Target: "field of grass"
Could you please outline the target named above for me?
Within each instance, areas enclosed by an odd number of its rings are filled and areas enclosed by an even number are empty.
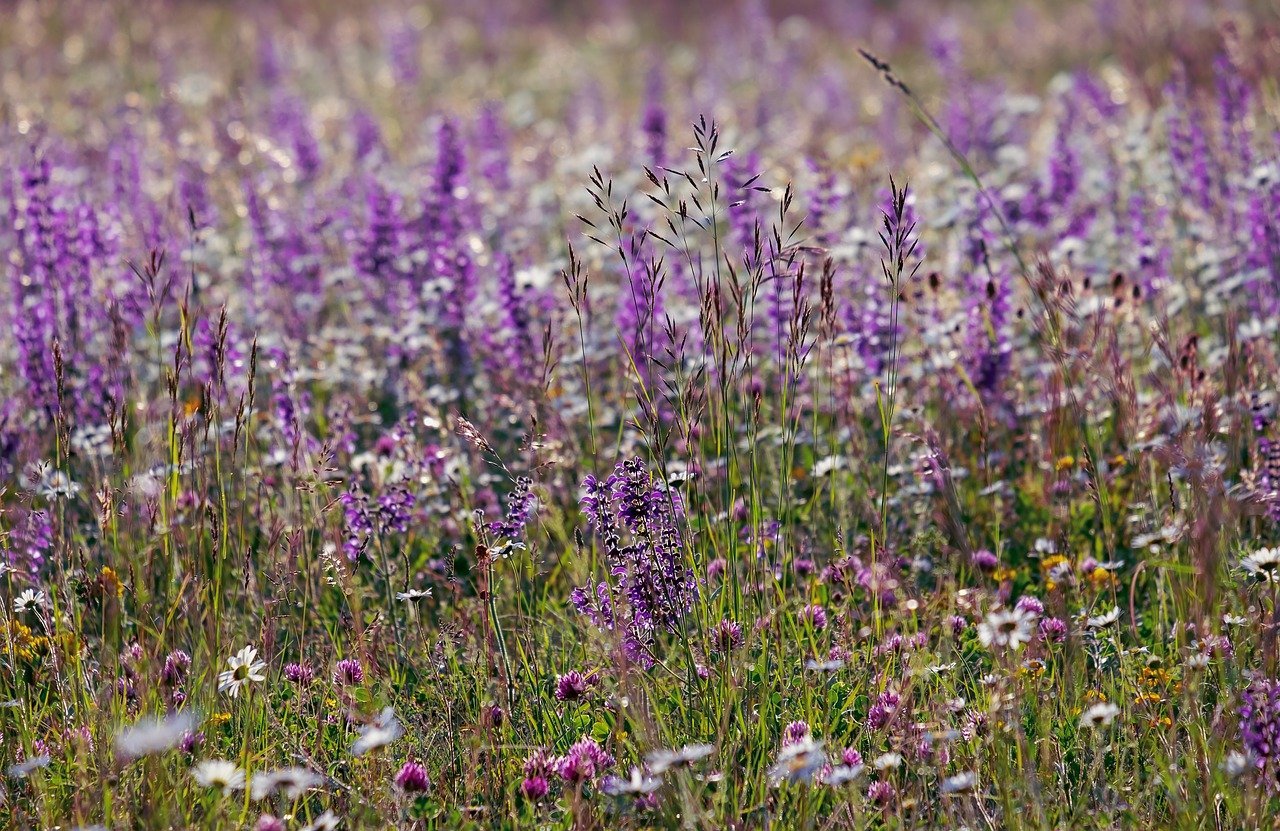
[[[409,3],[17,0],[0,7],[0,827],[17,829],[1040,829],[1273,828],[1280,800],[1280,13],[1270,1],[802,0]]]

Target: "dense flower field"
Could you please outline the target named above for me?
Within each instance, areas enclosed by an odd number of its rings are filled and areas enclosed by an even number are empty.
[[[689,9],[683,2],[231,3],[20,0],[0,6],[0,827],[13,828],[672,828],[1223,829],[1263,827],[1280,805],[1280,422],[1280,16],[1272,2],[742,0]]]

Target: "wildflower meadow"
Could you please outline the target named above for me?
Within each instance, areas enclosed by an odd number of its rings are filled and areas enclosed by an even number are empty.
[[[280,0],[10,0],[0,11],[0,827],[16,829],[1004,829],[1252,829],[1276,826],[1280,789],[1280,8],[1269,0],[601,0]]]

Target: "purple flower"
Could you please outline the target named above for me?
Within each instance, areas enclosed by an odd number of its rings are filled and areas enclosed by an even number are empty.
[[[744,639],[740,625],[728,619],[724,619],[715,626],[711,634],[712,648],[716,653],[726,654],[739,648],[743,645]]]
[[[807,605],[800,610],[799,617],[801,623],[811,627],[815,630],[824,630],[828,624],[826,610],[820,605],[812,604],[814,605]]]
[[[784,747],[790,745],[800,743],[810,737],[811,733],[810,728],[806,721],[796,720],[785,726],[781,743]]]
[[[205,742],[205,734],[201,731],[192,731],[184,734],[181,739],[179,745],[182,752],[188,755],[194,755]]]
[[[557,761],[543,749],[539,748],[533,751],[524,763],[522,769],[526,777],[545,777],[552,772]]]
[[[877,807],[882,808],[889,808],[896,798],[896,791],[892,784],[886,781],[879,780],[872,783],[868,788],[867,797],[870,802]]]
[[[556,771],[565,782],[575,784],[593,780],[607,771],[614,763],[614,759],[595,740],[584,737],[572,746],[566,754],[556,762]]]
[[[1042,615],[1044,611],[1044,605],[1039,599],[1026,595],[1022,595],[1015,605],[1016,609],[1022,611],[1038,616]]]
[[[313,680],[315,672],[309,665],[301,663],[289,663],[284,667],[283,674],[286,679],[292,683],[300,686],[308,684]]]
[[[980,571],[987,573],[992,572],[997,569],[999,565],[999,561],[995,554],[988,550],[984,549],[973,552],[971,558],[971,562],[974,567]]]
[[[1256,760],[1257,769],[1267,771],[1266,781],[1267,787],[1274,790],[1280,783],[1276,776],[1277,770],[1276,758],[1280,756],[1280,681],[1272,679],[1256,679],[1242,693],[1239,713],[1241,738],[1246,751]]]
[[[591,686],[591,680],[577,671],[571,671],[558,677],[555,688],[554,697],[560,701],[577,701],[585,697]]]
[[[364,669],[357,659],[344,659],[337,662],[333,674],[333,682],[339,686],[352,686],[359,685],[364,680]]]
[[[1067,624],[1062,620],[1058,618],[1045,618],[1040,621],[1039,626],[1039,633],[1042,640],[1051,643],[1059,643],[1065,640],[1067,635]]]
[[[549,790],[549,784],[545,776],[539,775],[525,777],[521,785],[521,792],[527,799],[536,800],[545,796]]]
[[[425,768],[416,762],[407,761],[395,776],[395,784],[402,791],[406,793],[423,793],[429,791],[431,787],[431,781]]]
[[[891,722],[900,704],[900,695],[891,690],[886,690],[879,695],[876,701],[869,709],[866,721],[867,728],[871,730],[878,730],[883,728]]]
[[[192,662],[191,655],[181,650],[174,650],[166,658],[161,678],[162,684],[169,687],[179,687],[186,680],[187,674]]]
[[[522,537],[535,503],[535,498],[531,490],[532,480],[526,477],[517,479],[507,501],[507,511],[504,520],[489,523],[488,530],[503,540],[515,541]]]
[[[603,541],[605,560],[614,585],[603,583],[573,592],[574,606],[597,622],[625,626],[624,647],[630,659],[648,668],[655,663],[650,648],[658,631],[676,632],[682,625],[697,593],[697,584],[688,563],[680,528],[684,510],[679,495],[654,478],[641,459],[629,459],[616,465],[614,472],[604,483],[589,475],[583,482],[582,511]]]

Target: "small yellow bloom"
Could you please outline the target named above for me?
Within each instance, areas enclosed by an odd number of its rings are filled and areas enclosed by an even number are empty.
[[[1141,673],[1141,680],[1144,685],[1150,688],[1165,686],[1171,681],[1171,676],[1168,670],[1160,667],[1144,667]]]
[[[1116,576],[1110,570],[1102,568],[1095,568],[1088,574],[1090,583],[1097,589],[1103,589],[1115,587],[1118,583]]]
[[[18,621],[14,620],[9,623],[3,641],[6,651],[11,650],[11,655],[22,661],[31,662],[48,647],[48,638],[41,636],[35,636],[30,628]]]
[[[1058,471],[1063,471],[1075,466],[1076,461],[1073,455],[1067,455],[1058,459],[1055,464],[1055,469]]]
[[[228,712],[222,711],[224,712],[217,712],[211,715],[209,721],[216,727],[228,722],[231,718],[231,714]]]
[[[1022,663],[1017,673],[1023,677],[1029,679],[1037,679],[1043,676],[1045,669],[1045,665],[1043,661],[1036,659],[1030,659]]]
[[[880,148],[874,144],[867,144],[857,148],[848,156],[848,166],[855,173],[871,169],[878,163],[882,155]]]
[[[100,577],[103,587],[105,593],[114,593],[117,599],[123,598],[124,588],[123,584],[116,571],[111,566],[103,566]]]
[[[1056,568],[1067,564],[1068,560],[1064,555],[1056,554],[1045,558],[1041,562],[1040,566],[1043,571],[1051,571]]]

